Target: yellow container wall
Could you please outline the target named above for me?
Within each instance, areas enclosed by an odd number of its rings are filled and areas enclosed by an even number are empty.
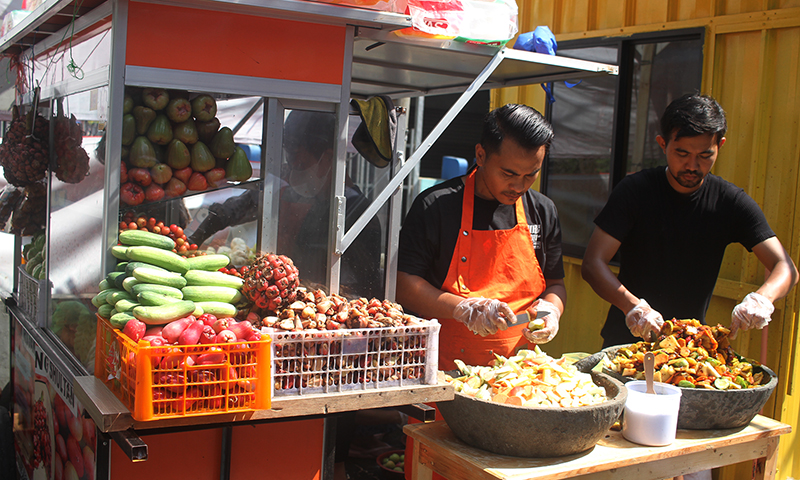
[[[800,264],[800,86],[800,0],[555,0],[551,1],[520,0],[520,32],[528,32],[540,25],[548,25],[559,41],[701,27],[706,27],[702,91],[716,97],[728,114],[729,131],[713,172],[741,187],[761,205],[771,226],[796,263]],[[779,375],[779,385],[762,413],[792,426],[792,433],[781,436],[777,479],[800,478],[800,325],[800,288],[794,288],[786,298],[777,302],[772,321],[765,332],[742,332],[734,342],[736,351],[752,358],[761,359]],[[551,356],[569,352],[595,352],[602,345],[599,333],[609,308],[580,277],[581,259],[565,258],[568,304],[558,337],[544,348]],[[764,269],[754,255],[737,244],[727,249],[707,318],[707,323],[729,325],[731,311],[744,295],[756,289],[764,280]],[[514,102],[528,104],[544,112],[545,98],[539,85],[494,90],[492,94],[492,107]],[[728,480],[751,477],[752,461],[718,470],[714,478]],[[762,343],[768,345],[762,353]]]

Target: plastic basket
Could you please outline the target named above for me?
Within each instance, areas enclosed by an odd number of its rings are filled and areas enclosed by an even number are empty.
[[[95,376],[103,381],[128,408],[136,421],[176,417],[269,409],[271,403],[270,390],[270,341],[268,337],[260,341],[183,346],[166,346],[152,347],[145,341],[135,342],[111,326],[108,321],[98,316],[97,345],[95,360]],[[187,365],[186,358],[191,356],[199,362],[200,356],[209,353],[220,354],[218,363]]]
[[[42,298],[44,293],[41,289],[41,285],[46,285],[46,281],[39,281],[26,272],[24,265],[20,265],[18,268],[19,275],[18,276],[17,301],[18,305],[30,320],[34,321],[38,321],[37,314],[39,313],[38,304],[45,302]]]
[[[309,394],[321,394],[437,383],[439,323],[434,320],[419,326],[301,332],[272,332],[273,364],[273,393],[274,397]]]

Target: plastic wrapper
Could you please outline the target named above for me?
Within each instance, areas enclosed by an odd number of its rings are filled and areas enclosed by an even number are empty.
[[[0,231],[4,230],[8,221],[24,194],[24,190],[12,185],[7,185],[0,192]]]

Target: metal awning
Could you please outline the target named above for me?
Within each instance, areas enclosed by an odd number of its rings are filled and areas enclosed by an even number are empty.
[[[482,90],[534,84],[604,75],[618,75],[618,66],[529,52],[467,43],[452,40],[434,40],[403,36],[392,31],[358,28],[353,53],[351,92],[353,97],[367,97],[379,94],[385,94],[397,98],[437,94],[460,93],[466,90],[496,55],[501,51],[503,59],[478,88]]]

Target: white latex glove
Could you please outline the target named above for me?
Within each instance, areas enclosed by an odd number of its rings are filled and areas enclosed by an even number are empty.
[[[472,331],[481,336],[485,336],[493,334],[500,330],[506,330],[508,327],[508,320],[515,318],[514,313],[507,304],[495,299],[489,299],[481,297],[463,299],[455,308],[453,314],[453,318],[464,324]]]
[[[543,299],[539,299],[528,309],[532,319],[537,319],[539,311],[548,313],[539,319],[544,320],[544,327],[538,330],[532,331],[527,328],[523,328],[523,336],[530,342],[536,344],[542,344],[550,341],[557,335],[559,328],[559,322],[561,313],[557,307],[552,303]]]
[[[745,296],[742,302],[735,307],[732,312],[731,323],[731,331],[730,338],[735,338],[739,329],[748,330],[754,328],[760,329],[767,325],[771,319],[771,315],[774,311],[774,306],[767,298],[756,292],[752,292]]]
[[[644,299],[640,299],[638,304],[627,313],[625,318],[627,326],[633,335],[644,339],[647,341],[653,341],[657,337],[664,322],[662,315],[651,307]]]

